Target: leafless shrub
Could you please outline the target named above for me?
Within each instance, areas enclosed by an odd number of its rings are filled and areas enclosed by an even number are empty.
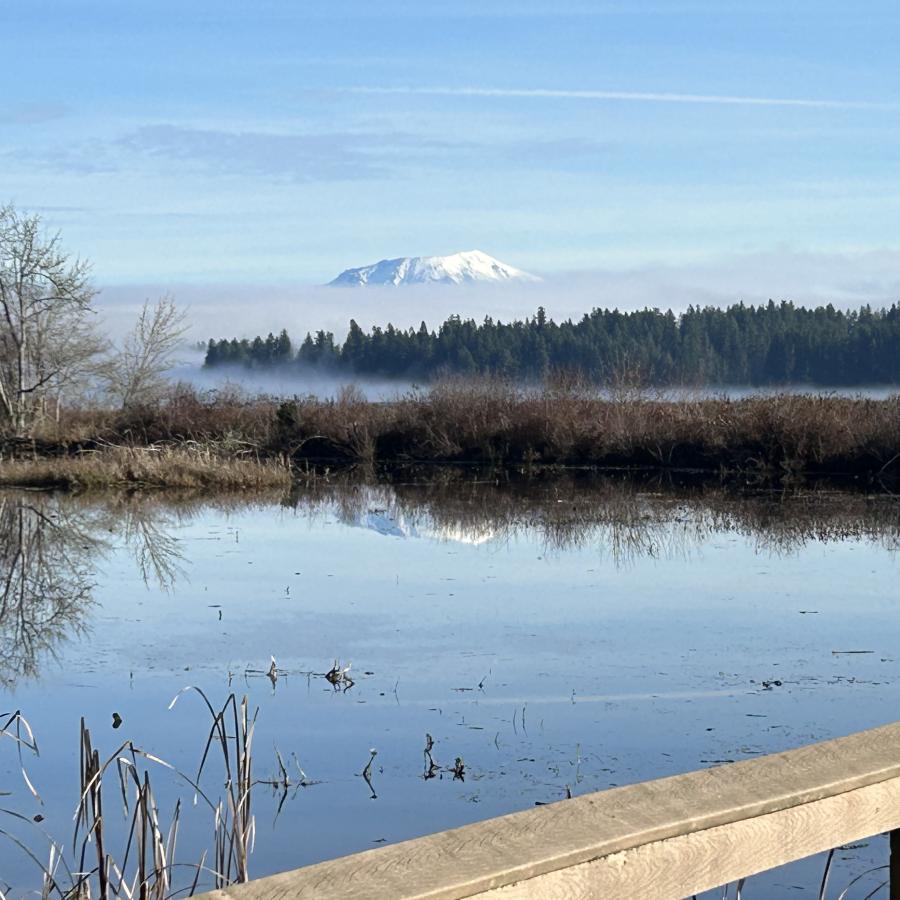
[[[771,478],[784,478],[804,472],[878,472],[900,461],[900,399],[872,400],[831,396],[785,395],[730,400],[723,398],[667,400],[630,387],[611,398],[573,388],[533,391],[494,381],[444,381],[427,393],[413,393],[390,402],[335,402],[303,397],[282,405],[275,437],[279,447],[294,457],[394,462],[405,460],[695,468],[747,472]]]
[[[106,392],[123,409],[135,405],[157,403],[164,395],[168,385],[166,374],[174,364],[174,355],[187,329],[184,313],[178,310],[172,298],[167,295],[155,303],[145,302],[133,330],[126,335],[122,344],[109,358],[100,371]]]
[[[517,466],[576,465],[615,468],[697,469],[770,481],[787,481],[810,474],[841,473],[881,479],[900,472],[900,396],[879,400],[849,397],[788,394],[732,400],[721,397],[672,400],[631,388],[612,397],[561,383],[546,389],[530,389],[495,380],[438,382],[429,393],[414,391],[390,401],[368,401],[350,388],[335,400],[304,396],[281,402],[266,397],[246,398],[232,392],[203,394],[185,386],[172,387],[158,405],[135,405],[118,411],[77,408],[63,410],[58,429],[23,443],[7,443],[5,454],[32,461],[54,456],[63,458],[109,448],[181,448],[196,461],[207,455],[217,467],[227,460],[303,464],[396,464],[406,462],[460,462]],[[195,480],[198,485],[215,480],[202,474],[200,466]],[[0,460],[0,480],[9,466]],[[115,456],[97,458],[115,463]]]

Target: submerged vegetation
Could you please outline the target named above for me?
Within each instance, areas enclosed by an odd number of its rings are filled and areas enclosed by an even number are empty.
[[[0,483],[35,486],[88,487],[120,484],[193,488],[287,486],[293,474],[318,466],[365,464],[389,467],[407,463],[457,463],[536,467],[559,466],[705,471],[717,477],[770,482],[816,475],[851,475],[868,483],[891,478],[900,465],[900,396],[881,399],[785,394],[767,397],[670,399],[623,387],[603,396],[576,383],[529,391],[498,381],[448,382],[383,401],[369,401],[356,389],[346,388],[337,399],[299,397],[282,401],[267,397],[249,398],[231,391],[203,394],[182,386],[173,388],[158,403],[120,409],[64,408],[59,419],[27,440],[10,439],[1,445]]]

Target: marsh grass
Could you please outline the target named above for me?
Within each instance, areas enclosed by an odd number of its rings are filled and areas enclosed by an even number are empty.
[[[482,463],[512,465],[571,465],[740,472],[764,478],[786,478],[806,472],[863,472],[880,475],[900,465],[900,397],[877,400],[837,396],[784,394],[736,399],[701,397],[672,400],[644,390],[620,390],[601,395],[576,386],[554,386],[539,390],[490,381],[442,383],[427,392],[414,392],[387,402],[368,402],[353,394],[331,400],[300,398],[280,404],[271,445],[294,459],[325,459],[388,463],[408,461]]]
[[[249,859],[255,838],[255,820],[251,811],[252,788],[255,784],[252,773],[252,748],[258,709],[251,715],[247,696],[239,702],[235,694],[230,694],[222,708],[216,711],[204,691],[196,687],[189,687],[182,690],[170,703],[170,710],[185,692],[195,692],[203,701],[212,719],[209,734],[195,778],[191,782],[199,792],[198,784],[207,765],[216,749],[220,750],[224,773],[225,799],[219,799],[213,809],[215,819],[213,869],[216,888],[247,881],[249,877]]]
[[[850,473],[873,478],[900,472],[900,396],[880,400],[832,395],[790,393],[734,399],[700,396],[671,399],[639,387],[615,386],[604,393],[556,380],[541,388],[526,388],[495,380],[467,381],[451,380],[386,401],[369,401],[351,386],[332,399],[304,396],[282,401],[269,397],[245,397],[232,390],[205,394],[177,385],[160,404],[123,410],[71,409],[31,440],[0,443],[0,483],[70,486],[137,483],[178,487],[253,487],[285,482],[287,468],[315,464],[451,462],[512,465],[585,465],[610,468],[693,469],[773,480],[791,479],[810,473]]]
[[[231,455],[215,446],[184,443],[179,445],[157,445],[138,447],[113,445],[68,456],[39,456],[7,460],[0,463],[0,485],[20,487],[47,487],[84,490],[109,487],[173,488],[183,490],[205,490],[212,489],[254,491],[291,485],[291,471],[277,460]]]
[[[82,718],[79,739],[79,796],[70,848],[52,838],[40,825],[41,816],[28,816],[14,809],[0,808],[1,815],[30,830],[35,839],[28,840],[12,830],[0,827],[0,839],[5,839],[30,859],[40,872],[42,898],[104,900],[113,897],[165,900],[177,894],[194,894],[202,883],[219,888],[249,880],[249,861],[255,837],[255,821],[251,809],[253,778],[252,749],[257,711],[251,714],[246,696],[240,702],[233,693],[218,710],[199,688],[186,688],[172,700],[171,708],[187,690],[200,695],[212,722],[196,774],[186,775],[164,760],[125,740],[106,758],[93,743],[92,734]],[[179,797],[167,819],[161,814],[151,780],[151,768],[167,771],[193,791],[193,805],[204,805],[212,821],[211,848],[203,851],[198,861],[178,862],[176,856],[183,805]],[[42,803],[22,760],[23,750],[37,757],[38,745],[27,722],[18,711],[0,721],[0,738],[7,737],[16,743],[24,781],[35,800]],[[200,784],[218,758],[220,770],[205,780],[219,780],[223,796],[218,797]]]

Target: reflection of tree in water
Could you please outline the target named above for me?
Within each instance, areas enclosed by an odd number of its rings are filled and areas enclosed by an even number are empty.
[[[93,603],[90,564],[100,545],[97,539],[80,527],[78,522],[60,512],[58,505],[39,496],[0,495],[0,684],[11,685],[19,678],[37,676],[42,657],[53,656],[62,640],[84,631],[85,616]]]
[[[767,555],[791,553],[814,541],[870,540],[892,551],[900,550],[900,506],[894,497],[820,489],[746,494],[704,484],[683,486],[571,472],[536,478],[515,478],[454,470],[430,470],[427,477],[405,477],[373,483],[369,478],[314,479],[288,497],[214,498],[113,494],[89,501],[40,494],[0,493],[0,686],[39,673],[41,658],[54,655],[63,640],[83,632],[92,603],[92,568],[120,541],[130,550],[144,581],[168,591],[181,575],[184,561],[177,536],[177,528],[211,506],[221,510],[281,503],[314,518],[335,516],[347,524],[390,529],[386,532],[473,544],[537,536],[549,553],[588,547],[624,566],[644,557],[669,558],[690,554],[716,533],[738,533]]]
[[[130,548],[143,580],[148,586],[152,581],[164,590],[170,590],[183,572],[184,558],[180,550],[178,539],[170,530],[178,526],[177,516],[163,507],[138,502],[116,509],[114,522],[118,525],[126,544]]]
[[[171,510],[154,504],[128,503],[89,508],[70,500],[39,494],[0,493],[0,686],[10,686],[20,679],[39,676],[43,659],[55,658],[61,643],[86,632],[88,615],[93,606],[93,566],[111,550],[111,537],[119,535],[131,551],[145,583],[170,589],[181,572],[182,558],[176,537],[170,532],[178,517]]]

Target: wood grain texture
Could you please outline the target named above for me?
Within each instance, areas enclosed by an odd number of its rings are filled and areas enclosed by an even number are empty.
[[[842,738],[752,760],[599,792],[269,877],[206,895],[209,900],[243,900],[327,897],[331,900],[410,900],[414,898],[453,900],[524,882],[638,848],[812,804],[900,778],[900,724],[893,724]],[[872,818],[872,824],[863,828],[866,837],[888,827]],[[850,840],[838,836],[828,847]]]
[[[480,895],[491,900],[610,900],[679,900],[811,855],[900,826],[900,778],[824,800],[650,844],[538,877]]]

